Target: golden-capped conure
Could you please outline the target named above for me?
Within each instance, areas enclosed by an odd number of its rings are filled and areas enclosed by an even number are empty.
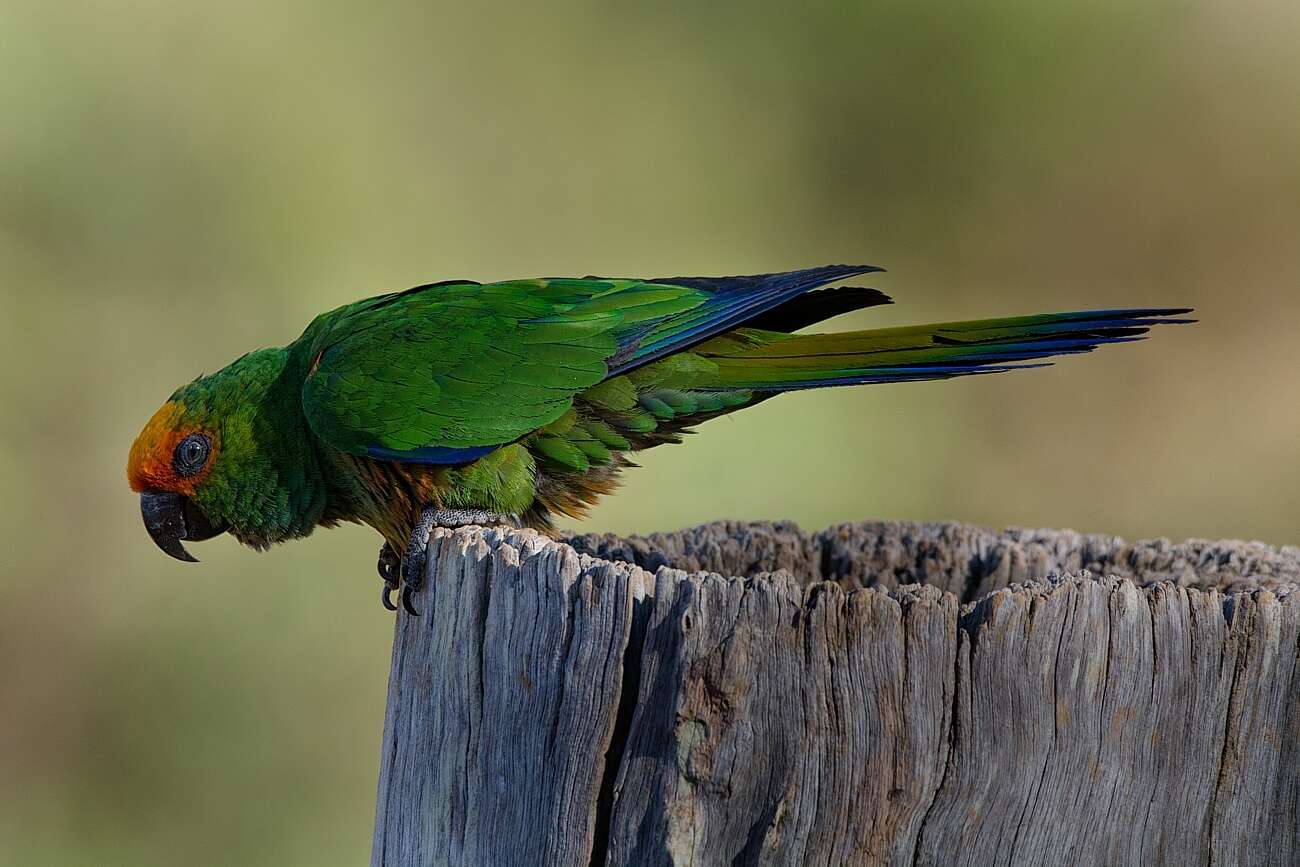
[[[173,558],[194,560],[181,543],[227,533],[257,549],[344,521],[367,523],[386,539],[380,558],[384,605],[402,581],[405,607],[422,582],[426,541],[432,526],[508,523],[550,529],[553,514],[578,516],[600,496],[613,490],[632,453],[679,439],[691,427],[786,392],[833,386],[941,379],[1040,366],[1024,362],[1140,339],[1152,325],[1185,322],[1186,308],[1146,308],[1057,313],[830,334],[795,334],[800,329],[845,312],[891,302],[876,289],[821,286],[882,269],[865,265],[833,265],[784,273],[729,277],[530,279],[483,284],[450,280],[364,300],[318,316],[289,346],[255,351],[180,388],[151,418],[129,452],[128,475],[153,541]]]

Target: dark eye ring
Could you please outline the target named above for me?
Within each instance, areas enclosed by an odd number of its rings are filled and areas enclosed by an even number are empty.
[[[211,449],[211,442],[207,434],[193,433],[184,438],[176,447],[173,458],[173,467],[177,474],[183,477],[192,475],[200,471],[206,463],[210,455]]]

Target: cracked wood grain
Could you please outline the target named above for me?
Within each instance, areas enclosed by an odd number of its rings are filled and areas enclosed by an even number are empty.
[[[622,663],[631,626],[633,600],[639,592],[632,569],[590,560],[532,534],[517,534],[508,543],[500,533],[438,532],[431,540],[424,616],[397,620],[372,860],[376,864],[586,864],[595,834],[593,811],[622,685]]]
[[[1061,531],[992,531],[960,525],[858,524],[805,535],[792,525],[727,523],[644,538],[578,536],[559,544],[527,531],[439,530],[431,541],[424,617],[397,620],[371,864],[798,865],[1278,864],[1300,862],[1300,593],[1300,550],[1239,542],[1133,542]]]

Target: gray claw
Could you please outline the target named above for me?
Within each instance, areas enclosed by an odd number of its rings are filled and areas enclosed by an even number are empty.
[[[409,550],[403,558],[400,569],[401,579],[404,584],[417,589],[422,586],[427,556],[423,548],[416,550]]]
[[[402,588],[401,603],[403,608],[409,615],[417,617],[421,614],[413,607],[412,598],[416,590],[408,584]]]
[[[400,562],[395,552],[389,544],[385,543],[380,551],[377,564],[377,570],[385,585],[381,589],[381,603],[385,609],[396,612],[397,608],[390,595],[400,587]]]
[[[423,509],[412,531],[405,551],[399,561],[393,548],[386,543],[380,554],[379,572],[387,584],[381,599],[385,607],[395,611],[389,594],[401,584],[401,606],[411,616],[420,616],[412,602],[413,595],[423,586],[427,559],[427,548],[433,527],[455,527],[476,524],[486,526],[502,525],[519,526],[518,516],[500,514],[478,509],[440,509],[428,507]]]

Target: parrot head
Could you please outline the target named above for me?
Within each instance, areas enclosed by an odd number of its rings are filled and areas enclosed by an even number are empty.
[[[193,411],[179,391],[155,413],[132,446],[128,462],[128,478],[132,489],[140,494],[141,511],[147,531],[161,550],[178,559],[189,562],[197,561],[182,544],[183,540],[200,541],[214,537],[226,531],[230,523],[217,515],[208,517],[213,508],[204,509],[197,500],[209,490],[205,483],[211,477],[221,450],[220,427],[204,413]]]
[[[321,498],[311,481],[316,474],[314,456],[294,401],[299,389],[286,380],[284,350],[263,350],[246,356],[213,375],[201,377],[177,390],[150,419],[131,447],[126,470],[131,489],[139,494],[144,527],[160,550],[182,561],[197,562],[182,542],[205,540],[229,532],[241,542],[259,549],[292,536],[306,535],[319,519]]]

